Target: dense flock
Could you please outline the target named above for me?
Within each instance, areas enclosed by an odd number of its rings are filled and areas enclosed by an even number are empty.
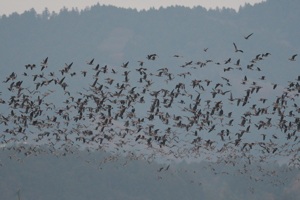
[[[159,64],[162,55],[152,53],[136,61],[127,61],[117,66],[97,63],[97,57],[78,63],[66,63],[61,66],[51,66],[51,57],[42,59],[40,63],[31,63],[20,66],[19,70],[7,75],[1,82],[0,105],[0,142],[1,148],[12,150],[12,159],[21,153],[27,156],[38,155],[42,152],[64,155],[73,153],[80,150],[109,152],[116,157],[121,156],[129,159],[158,160],[166,162],[186,160],[198,162],[203,160],[234,165],[242,160],[249,165],[253,162],[280,162],[292,167],[299,167],[300,159],[298,152],[300,148],[299,142],[300,124],[300,79],[299,68],[295,69],[286,85],[270,81],[267,73],[263,66],[265,60],[272,59],[272,52],[260,52],[250,60],[243,60],[237,56],[248,53],[238,48],[238,44],[233,43],[231,51],[233,56],[223,60],[219,59],[189,60],[183,55],[170,55],[171,65]],[[286,66],[297,61],[297,54],[292,54],[286,60]],[[203,54],[209,53],[210,48],[203,48]],[[252,38],[252,34],[243,37],[247,40]]]

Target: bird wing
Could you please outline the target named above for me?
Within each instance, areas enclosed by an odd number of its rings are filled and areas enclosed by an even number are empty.
[[[237,47],[235,43],[233,43],[233,44],[235,48],[236,51],[237,49]]]
[[[296,54],[292,56],[292,59],[296,59],[294,58],[298,55]]]
[[[254,34],[252,33],[248,35],[244,38],[247,39]]]

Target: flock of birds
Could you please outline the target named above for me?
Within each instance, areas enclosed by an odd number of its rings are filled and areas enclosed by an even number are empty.
[[[27,156],[36,155],[44,151],[54,153],[61,152],[65,155],[79,149],[94,151],[100,150],[131,159],[144,159],[150,161],[157,159],[174,160],[209,160],[234,165],[244,159],[247,163],[274,160],[283,160],[290,166],[299,167],[300,159],[298,152],[300,148],[300,104],[299,100],[300,88],[300,75],[293,74],[286,86],[275,83],[268,83],[268,76],[248,77],[252,70],[263,75],[264,70],[259,64],[273,56],[269,53],[261,53],[242,66],[242,59],[229,58],[221,62],[213,60],[182,62],[184,56],[174,55],[171,59],[177,59],[180,65],[169,67],[158,67],[156,62],[161,57],[156,54],[149,54],[141,61],[124,63],[120,66],[101,66],[91,59],[79,70],[74,69],[74,62],[58,68],[51,66],[47,56],[40,64],[28,64],[17,72],[13,72],[2,81],[0,100],[1,111],[0,116],[0,147],[16,151],[12,158],[22,152]],[[206,71],[215,73],[217,77],[210,79],[201,73]],[[286,62],[296,62],[297,53],[286,59]],[[245,53],[233,43],[234,54]],[[244,38],[249,39],[251,34]]]

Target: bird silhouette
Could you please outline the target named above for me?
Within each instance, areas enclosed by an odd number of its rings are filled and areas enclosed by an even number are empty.
[[[246,39],[246,40],[250,38],[254,33],[252,33],[246,36],[243,37]]]
[[[239,52],[243,53],[243,50],[238,49],[235,43],[233,43],[235,50],[235,52]]]
[[[291,58],[288,59],[291,61],[295,61],[295,59],[298,54],[294,54],[294,56],[293,54]]]
[[[86,63],[89,65],[93,65],[94,59],[94,58],[88,62]]]

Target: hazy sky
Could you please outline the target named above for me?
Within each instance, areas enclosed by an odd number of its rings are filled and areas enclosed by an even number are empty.
[[[232,8],[238,10],[239,6],[248,3],[252,4],[259,3],[265,0],[75,0],[51,0],[47,1],[43,0],[0,0],[0,15],[6,14],[6,15],[10,14],[14,12],[22,13],[26,10],[33,8],[39,13],[43,11],[47,7],[51,12],[53,11],[57,12],[64,6],[68,8],[76,7],[82,9],[94,5],[99,2],[102,5],[115,5],[115,6],[128,8],[128,7],[140,9],[147,9],[151,7],[158,8],[162,6],[164,7],[172,5],[182,5],[191,7],[200,5],[206,8],[225,7]]]

